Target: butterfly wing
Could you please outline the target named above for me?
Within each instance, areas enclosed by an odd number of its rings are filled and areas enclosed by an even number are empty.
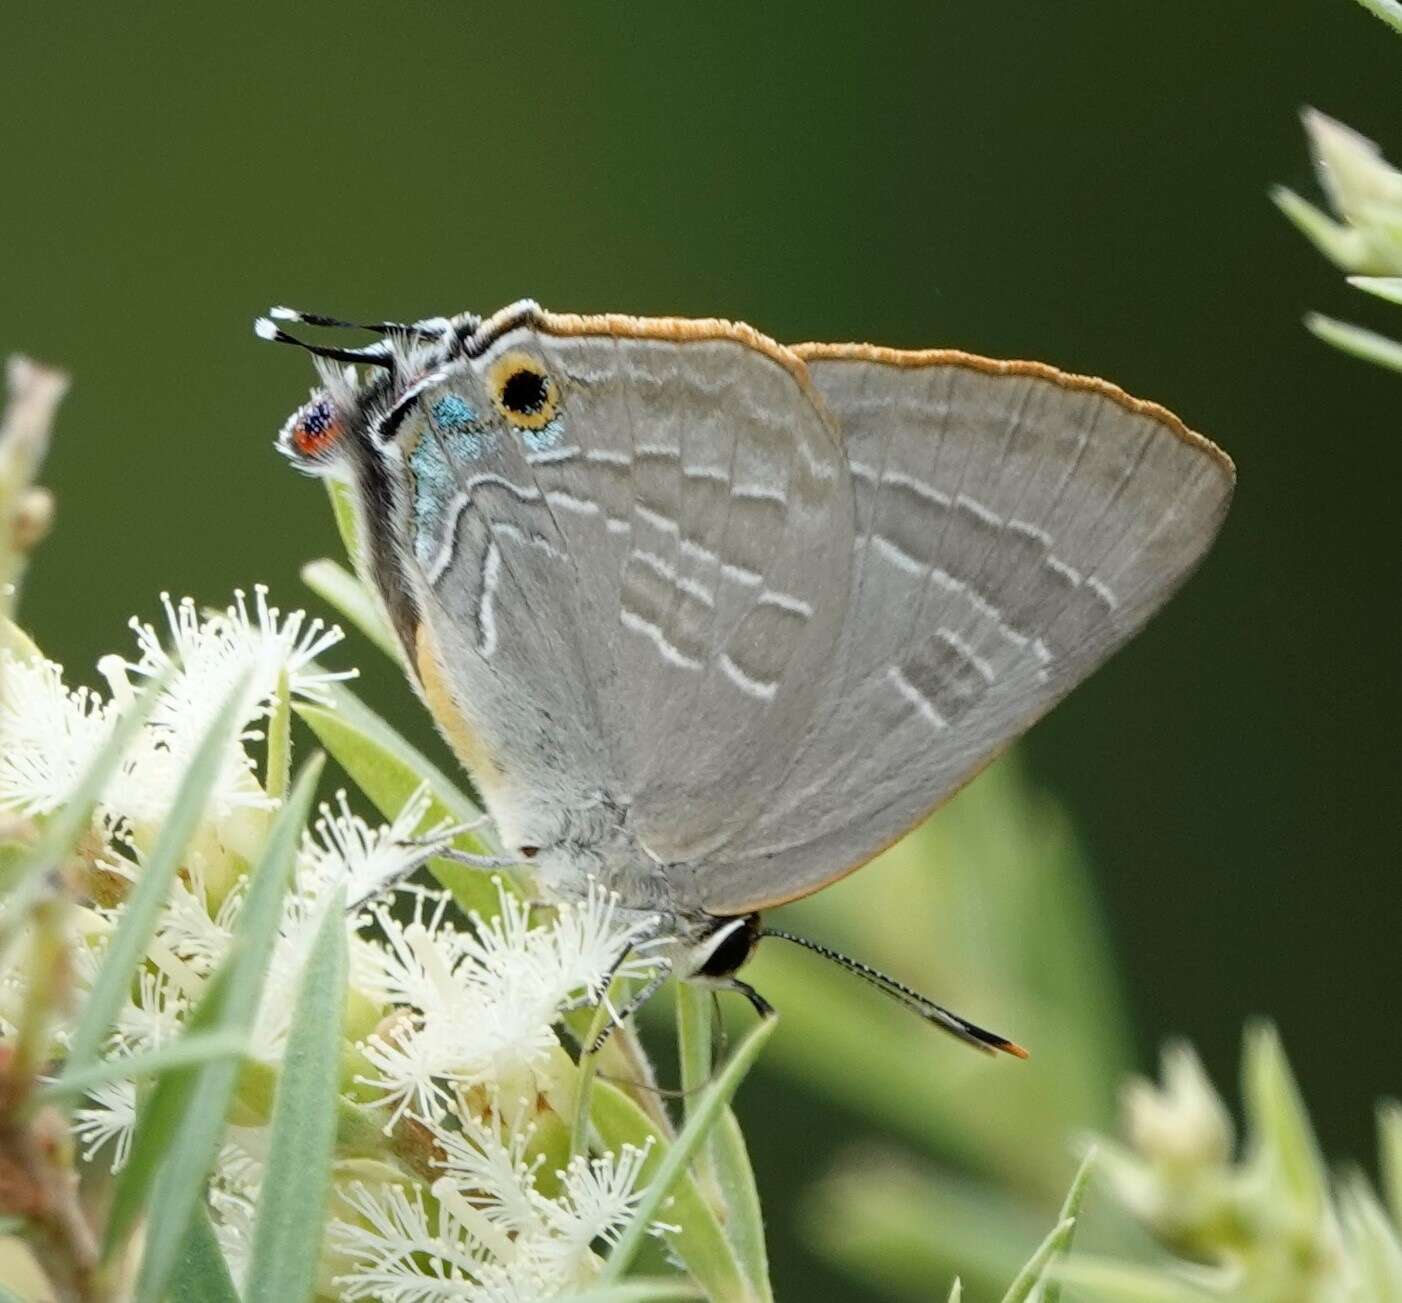
[[[556,316],[523,304],[482,325],[473,357],[419,405],[430,415],[445,397],[497,419],[466,442],[425,422],[405,460],[415,485],[424,626],[433,645],[431,668],[471,736],[462,750],[471,767],[489,771],[485,787],[509,843],[550,842],[557,813],[609,799],[627,808],[630,827],[661,862],[692,861],[756,817],[772,784],[775,755],[787,755],[805,734],[831,668],[848,587],[853,531],[850,482],[837,433],[794,355],[746,328],[721,322]],[[512,386],[542,400],[533,410],[512,413]],[[512,380],[534,370],[544,381]]]
[[[810,893],[870,859],[955,792],[1014,738],[1130,638],[1179,586],[1204,555],[1225,515],[1234,482],[1230,459],[1167,412],[1097,380],[1068,376],[1038,364],[998,363],[954,352],[903,353],[860,346],[806,345],[796,349],[844,432],[856,503],[856,533],[850,597],[832,681],[779,790],[755,820],[712,858],[702,875],[704,904],[714,913],[739,913]]]

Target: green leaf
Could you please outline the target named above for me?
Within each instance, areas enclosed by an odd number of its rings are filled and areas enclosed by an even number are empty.
[[[1028,1257],[1028,1247],[1045,1234],[1045,1212],[1013,1197],[1004,1185],[980,1184],[954,1171],[940,1167],[931,1172],[894,1158],[873,1157],[845,1163],[805,1193],[800,1209],[805,1238],[813,1249],[851,1274],[892,1297],[928,1297],[932,1283],[960,1275],[975,1298],[997,1298]]]
[[[1402,4],[1395,0],[1357,0],[1363,7],[1398,33],[1402,33]]]
[[[683,1174],[674,1186],[666,1220],[681,1227],[679,1232],[667,1236],[667,1243],[711,1299],[740,1300],[751,1297],[744,1274],[715,1213],[690,1174]],[[640,1149],[652,1144],[640,1178],[651,1186],[658,1176],[670,1145],[641,1107],[616,1087],[600,1081],[593,1087],[592,1121],[606,1149],[617,1153],[625,1144]]]
[[[733,1111],[728,1106],[722,1110],[710,1141],[714,1173],[727,1209],[725,1232],[737,1255],[755,1297],[765,1303],[772,1303],[773,1293],[770,1281],[762,1208],[742,1129]]]
[[[87,1092],[96,1086],[115,1080],[137,1080],[220,1059],[245,1057],[249,1049],[248,1037],[244,1033],[223,1030],[186,1033],[166,1045],[128,1057],[95,1061],[84,1068],[72,1071],[65,1070],[59,1079],[40,1088],[36,1093],[36,1102],[44,1104],[70,1099]]]
[[[617,1282],[631,1263],[662,1201],[685,1174],[686,1168],[705,1140],[778,1024],[778,1016],[770,1016],[757,1022],[735,1049],[722,1069],[702,1096],[701,1101],[674,1142],[666,1148],[650,1177],[644,1194],[629,1225],[620,1236],[608,1258],[600,1277],[602,1282]]]
[[[0,927],[0,957],[26,921],[29,911],[43,892],[50,873],[66,860],[91,824],[92,810],[130,745],[148,717],[167,681],[165,676],[151,682],[125,712],[62,807],[47,820],[37,842],[8,877],[9,889],[4,920]]]
[[[713,1185],[720,1199],[724,1229],[756,1298],[768,1303],[772,1298],[761,1205],[743,1134],[731,1108],[725,1107],[708,1144],[702,1147],[693,1172],[703,1192]],[[678,1046],[685,1115],[690,1118],[698,1106],[712,1073],[712,992],[693,983],[677,980],[675,985]]]
[[[1071,1184],[1059,1215],[1059,1224],[1071,1223],[1072,1227],[1078,1222],[1085,1193],[1096,1157],[1096,1150],[1092,1147],[1086,1154]],[[1060,1281],[1053,1279],[1047,1279],[1040,1303],[1059,1303],[1061,1295]],[[1057,1256],[1063,1257],[1069,1252],[1073,1231],[1068,1231]]]
[[[1305,326],[1319,338],[1350,355],[1394,371],[1402,371],[1402,343],[1369,329],[1340,321],[1317,312],[1305,316]]]
[[[1343,1181],[1338,1202],[1339,1212],[1354,1269],[1362,1279],[1359,1297],[1379,1303],[1400,1303],[1402,1299],[1402,1246],[1397,1231],[1362,1175],[1356,1175]]]
[[[403,651],[393,631],[387,624],[379,606],[354,574],[334,560],[323,558],[304,565],[301,571],[303,582],[315,593],[334,608],[396,663],[403,663]]]
[[[324,482],[328,493],[337,529],[347,556],[358,569],[363,554],[355,502],[355,491],[350,485],[328,477]]]
[[[1402,304],[1402,277],[1392,276],[1351,276],[1347,278],[1349,284],[1393,304]]]
[[[427,784],[432,799],[423,828],[447,817],[460,824],[471,824],[480,819],[480,812],[458,786],[387,723],[339,683],[331,688],[333,703],[329,708],[301,702],[294,707],[322,744],[387,819],[393,819],[421,785]],[[489,918],[497,914],[497,893],[488,874],[437,858],[428,865],[435,878],[452,893],[464,910],[476,910]],[[454,841],[455,847],[470,853],[490,853],[493,848],[481,835],[466,832]]]
[[[220,1146],[238,1075],[238,1063],[221,1061],[163,1075],[138,1121],[128,1162],[116,1182],[105,1247],[108,1259],[144,1211],[147,1231],[135,1296],[139,1303],[159,1303]],[[231,1030],[247,1033],[252,1026],[281,916],[281,906],[323,761],[317,755],[304,768],[274,823],[250,880],[229,954],[186,1024],[190,1029]]]
[[[1388,1208],[1395,1226],[1402,1232],[1402,1104],[1390,1099],[1379,1104],[1378,1117],[1380,1164],[1383,1190]]]
[[[649,1279],[637,1278],[625,1283],[561,1297],[555,1303],[650,1303],[654,1300],[701,1299],[706,1295],[681,1277]]]
[[[248,682],[247,673],[239,678],[205,733],[186,772],[152,850],[122,910],[109,941],[101,969],[84,1004],[72,1040],[61,1080],[95,1063],[103,1043],[130,992],[187,847],[202,820],[209,795],[223,765],[236,730]]]
[[[1326,257],[1337,266],[1350,271],[1364,270],[1373,261],[1373,251],[1364,233],[1334,218],[1287,187],[1277,186],[1270,191],[1270,198],[1291,223]]]
[[[289,677],[285,668],[279,675],[267,732],[266,774],[264,788],[269,797],[279,801],[285,797],[290,785],[292,756],[291,725],[291,693]]]
[[[1248,1123],[1253,1162],[1265,1169],[1266,1179],[1280,1183],[1308,1223],[1325,1215],[1329,1200],[1327,1172],[1307,1112],[1277,1034],[1271,1026],[1257,1025],[1247,1030],[1243,1069],[1243,1107]]]
[[[1164,1269],[1128,1264],[1101,1258],[1078,1256],[1055,1265],[1054,1272],[1058,1280],[1078,1291],[1077,1298],[1085,1303],[1220,1303],[1222,1295],[1201,1290]]]
[[[239,1296],[205,1210],[200,1207],[192,1220],[171,1276],[169,1294],[170,1303],[240,1303]]]
[[[312,1298],[324,1230],[336,1126],[341,1044],[347,974],[345,906],[343,889],[330,900],[309,958],[288,1035],[287,1049],[272,1115],[268,1164],[260,1193],[247,1286],[250,1298],[295,1301]]]
[[[1063,1255],[1070,1242],[1075,1224],[1074,1219],[1065,1219],[1057,1224],[1019,1273],[1004,1296],[1003,1303],[1026,1303],[1041,1280],[1046,1269],[1055,1259]]]

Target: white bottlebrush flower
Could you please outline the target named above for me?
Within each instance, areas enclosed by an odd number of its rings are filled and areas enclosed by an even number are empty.
[[[167,672],[172,676],[152,717],[152,723],[178,733],[200,735],[243,673],[251,675],[242,715],[246,725],[269,713],[280,676],[285,673],[293,696],[326,703],[330,684],[355,676],[353,671],[328,671],[317,668],[314,660],[343,638],[341,630],[296,610],[284,618],[279,610],[268,605],[266,587],[256,584],[252,617],[243,591],[236,591],[234,603],[220,613],[201,616],[190,597],[174,604],[167,593],[161,595],[171,646],[165,647],[152,624],[131,620],[141,656],[126,666],[132,673],[151,678]]]
[[[46,660],[22,660],[0,651],[0,784],[0,811],[27,816],[47,814],[61,805],[109,734],[114,716],[100,696],[86,688],[70,689],[64,684],[61,666]]]
[[[71,1129],[82,1150],[84,1162],[92,1162],[97,1154],[110,1145],[113,1150],[109,1169],[114,1173],[122,1168],[127,1160],[135,1127],[137,1095],[135,1083],[130,1080],[118,1079],[97,1085],[89,1093],[87,1102],[75,1110]]]
[[[512,1085],[544,1066],[557,1042],[553,1029],[562,1011],[578,996],[597,997],[613,973],[630,978],[650,972],[653,964],[644,954],[617,961],[651,932],[648,920],[624,921],[611,895],[593,886],[582,901],[561,906],[553,924],[531,928],[528,906],[500,888],[500,914],[488,923],[474,915],[472,932],[461,932],[445,917],[450,897],[442,893],[420,893],[411,922],[403,923],[381,907],[372,911],[385,937],[376,984],[380,997],[406,1011],[389,1032],[368,1038],[363,1051],[377,1073],[363,1082],[384,1091],[384,1101],[392,1106],[391,1125],[407,1108],[430,1118],[458,1089],[483,1084]]]
[[[422,833],[418,831],[433,801],[425,783],[406,801],[390,824],[373,827],[350,809],[344,789],[335,794],[335,807],[323,802],[312,833],[305,833],[297,868],[297,890],[291,899],[299,903],[318,900],[328,891],[344,884],[349,903],[372,898],[389,885],[397,883],[424,860],[423,842],[437,842],[453,831],[452,822],[445,819]]]
[[[535,1187],[539,1161],[526,1161],[529,1129],[503,1129],[498,1109],[491,1124],[469,1116],[461,1118],[461,1130],[431,1129],[444,1154],[444,1176],[432,1184],[430,1205],[421,1191],[393,1183],[354,1183],[345,1190],[346,1214],[331,1223],[332,1242],[351,1266],[336,1278],[344,1298],[380,1298],[392,1303],[436,1303],[440,1300],[534,1300],[573,1292],[593,1279],[598,1264],[593,1245],[614,1243],[636,1212],[643,1191],[641,1175],[647,1151],[625,1146],[621,1155],[577,1159],[557,1175],[559,1194],[551,1199]]]

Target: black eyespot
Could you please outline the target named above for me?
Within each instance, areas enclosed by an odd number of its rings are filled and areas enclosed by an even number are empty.
[[[511,373],[502,385],[500,401],[505,408],[520,415],[531,415],[540,411],[548,401],[547,378],[538,371],[522,368]]]
[[[515,428],[528,431],[542,430],[556,417],[559,398],[556,383],[539,359],[521,350],[512,350],[495,359],[487,370],[487,386],[497,411]]]
[[[530,860],[535,858],[539,852],[539,847],[533,846],[524,846],[520,848],[520,853],[524,859]]]

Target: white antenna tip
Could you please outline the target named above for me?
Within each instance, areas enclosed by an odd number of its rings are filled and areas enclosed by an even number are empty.
[[[254,324],[254,334],[263,340],[275,341],[279,332],[273,320],[267,317],[259,317]]]
[[[300,321],[302,315],[299,311],[285,306],[276,306],[269,309],[269,317],[274,320]]]

